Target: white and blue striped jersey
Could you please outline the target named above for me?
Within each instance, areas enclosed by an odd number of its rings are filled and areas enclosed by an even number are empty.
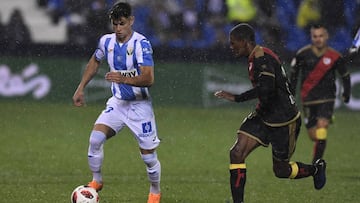
[[[106,58],[110,71],[114,71],[121,72],[124,76],[128,77],[132,77],[136,76],[140,74],[140,66],[149,66],[154,67],[154,63],[152,55],[153,51],[152,50],[151,43],[142,35],[136,32],[134,32],[129,40],[123,44],[117,42],[115,33],[103,35],[99,41],[98,47],[95,51],[94,55],[97,61],[101,61]],[[120,84],[112,82],[111,87],[112,94],[117,98],[123,100],[143,100],[150,99],[150,95],[148,87],[137,87],[125,84]]]

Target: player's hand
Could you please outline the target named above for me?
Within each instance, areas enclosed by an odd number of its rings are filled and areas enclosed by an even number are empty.
[[[350,97],[351,96],[347,94],[343,94],[342,97],[344,103],[349,103]]]
[[[218,97],[216,98],[221,98],[226,99],[230,101],[235,101],[235,96],[233,94],[226,91],[221,90],[216,92],[215,91],[214,96]]]
[[[121,83],[125,83],[125,80],[128,79],[119,72],[108,72],[107,74],[106,72],[105,79],[110,82]]]
[[[81,91],[76,91],[74,94],[72,100],[73,98],[73,104],[77,107],[83,106],[85,104],[84,93]]]

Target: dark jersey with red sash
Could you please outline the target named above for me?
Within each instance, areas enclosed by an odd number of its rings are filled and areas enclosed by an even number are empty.
[[[309,45],[299,50],[292,62],[291,66],[292,66],[290,78],[291,84],[291,89],[294,95],[295,94],[297,83],[297,79],[299,74],[301,74],[301,99],[304,104],[313,103],[318,103],[333,102],[336,96],[336,86],[335,82],[336,78],[336,70],[343,78],[349,74],[345,65],[345,62],[343,58],[338,52],[331,48],[327,48],[327,50],[321,55],[317,55],[313,50],[311,45]],[[350,84],[344,84],[344,88],[350,86]],[[343,83],[349,83],[349,81],[344,81],[343,79]]]
[[[290,92],[286,75],[278,56],[269,49],[264,47],[256,46],[254,50],[249,57],[248,61],[249,63],[248,71],[250,80],[253,86],[253,88],[246,92],[240,95],[237,95],[237,101],[244,101],[255,98],[259,99],[256,109],[257,114],[261,117],[265,124],[272,126],[283,126],[299,117],[299,112],[296,106],[294,98]]]

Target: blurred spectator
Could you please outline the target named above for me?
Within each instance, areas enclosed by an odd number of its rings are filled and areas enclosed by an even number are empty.
[[[104,34],[109,33],[111,32],[110,27],[110,22],[108,16],[108,11],[107,7],[106,0],[93,0],[91,4],[90,10],[87,14],[86,16],[86,20],[85,24],[86,28],[90,30],[86,32],[87,34],[87,42],[95,42],[97,43],[100,36]]]
[[[320,8],[321,14],[321,22],[324,26],[328,28],[328,32],[331,37],[329,41],[329,45],[341,52],[343,52],[348,49],[351,45],[352,41],[351,39],[350,26],[347,24],[345,16],[345,0],[332,0],[331,3],[327,1],[319,1]]]
[[[186,46],[191,46],[192,42],[191,42],[194,38],[195,42],[196,40],[201,38],[202,34],[202,23],[199,18],[198,11],[196,8],[196,4],[191,0],[184,0],[183,4],[182,19],[182,23],[181,32],[183,37],[187,43]]]
[[[146,0],[137,0],[132,4],[133,8],[133,14],[136,20],[133,26],[134,30],[137,30],[137,32],[141,33],[147,36],[149,36],[148,39],[151,40],[153,35],[154,35],[152,26],[149,26],[150,21],[151,22],[150,18],[151,12],[151,7],[147,4]],[[154,45],[153,42],[152,45]]]
[[[318,0],[306,0],[302,1],[298,9],[297,20],[296,18],[297,26],[305,31],[308,31],[312,24],[317,23],[321,20],[321,15],[320,11],[319,4]]]
[[[321,16],[321,22],[324,26],[328,28],[329,33],[332,35],[336,32],[338,28],[342,28],[346,27],[345,14],[344,0],[332,0],[331,2],[322,0],[319,1]]]
[[[227,7],[224,0],[206,0],[205,3],[205,11],[206,15],[210,22],[213,21],[217,22],[219,21],[223,22],[224,21],[224,17],[226,17],[227,11]]]
[[[172,47],[181,47],[184,43],[182,37],[182,28],[183,24],[182,19],[182,7],[178,0],[169,0],[165,1],[159,0],[151,1],[151,5],[150,24],[154,30],[154,33],[158,38],[161,44],[168,45]]]
[[[228,20],[234,25],[240,23],[248,23],[253,24],[256,14],[256,8],[252,0],[226,0],[227,10],[228,10],[227,15]]]
[[[99,37],[106,33],[110,33],[111,29],[110,22],[108,16],[108,9],[109,5],[107,0],[92,0],[91,2],[85,1],[81,3],[83,6],[80,5],[69,10],[68,14],[68,33],[69,43],[75,45],[84,45],[90,43],[94,43],[89,45],[93,47],[97,45]],[[66,0],[68,3],[67,9],[71,7],[71,1],[80,1],[78,0]]]
[[[6,26],[6,30],[7,36],[6,34],[6,39],[8,46],[7,48],[14,50],[20,47],[22,48],[26,48],[28,46],[32,43],[29,29],[25,23],[21,11],[18,9],[14,9],[10,16],[10,20]]]
[[[352,45],[348,50],[348,52],[344,54],[344,58],[346,58],[350,65],[354,60],[354,59],[359,58],[360,54],[358,44],[359,43],[358,38],[355,38],[359,29],[360,29],[360,0],[356,0],[354,1],[345,1],[345,12],[347,24],[348,24],[351,31],[351,35],[350,39],[352,40]]]
[[[192,0],[184,0],[183,11],[182,13],[183,29],[187,31],[190,30],[194,29],[199,26],[199,19],[198,12],[196,9],[195,5]]]
[[[226,18],[227,14],[227,7],[224,0],[206,0],[205,3],[205,11],[207,20],[212,28],[214,29],[215,46],[222,47],[227,47],[228,41],[228,32],[231,28],[231,27]]]
[[[67,22],[68,42],[73,45],[82,47],[89,46],[96,46],[96,44],[91,44],[87,42],[96,43],[99,36],[110,31],[110,23],[106,16],[109,8],[117,1],[129,1],[133,6],[133,13],[136,19],[134,27],[147,36],[154,46],[168,46],[176,48],[195,47],[200,48],[227,47],[228,41],[227,35],[233,24],[244,22],[251,23],[258,34],[256,40],[277,52],[295,51],[308,41],[308,28],[311,23],[322,21],[329,27],[329,32],[335,31],[329,43],[341,52],[348,44],[360,24],[360,0],[336,0],[332,1],[316,0],[165,0],[154,0],[150,1],[144,0],[36,0],[38,6],[46,8],[50,18],[54,24],[58,23],[62,18]]]
[[[190,36],[186,41],[186,46],[189,47],[202,49],[207,48],[214,46],[215,42],[215,30],[207,23],[205,23],[201,25],[203,26],[199,26],[194,29],[189,33],[191,34]]]
[[[37,0],[37,4],[39,7],[46,8],[48,3],[48,0]]]
[[[0,14],[0,47],[7,47],[7,43],[6,45],[7,42],[6,37],[7,39],[6,33],[7,35],[6,31],[6,27],[2,22],[1,16],[2,17]]]
[[[283,49],[284,49],[284,45],[281,27],[276,14],[277,14],[276,7],[276,0],[257,0],[255,2],[257,9],[257,13],[255,21],[256,25],[256,27],[260,30],[259,32],[262,36],[263,42],[260,42],[265,46],[278,53],[282,53]]]
[[[80,14],[84,14],[86,10],[87,10],[89,6],[86,5],[90,2],[87,0],[63,0],[64,2],[64,7],[65,15],[73,13]]]
[[[65,4],[64,0],[48,0],[47,7],[47,12],[51,19],[53,24],[58,24],[60,20],[65,14],[66,9],[65,8]]]
[[[84,30],[84,28],[86,25],[86,14],[89,12],[91,4],[89,6],[87,0],[65,0],[65,8],[66,12],[65,12],[63,17],[65,18],[67,25],[67,33],[68,43],[72,45],[84,46],[87,42],[87,37],[83,34]]]
[[[157,43],[163,44],[167,43],[167,41],[171,32],[175,32],[172,29],[174,28],[174,24],[179,21],[180,17],[181,9],[180,11],[180,6],[174,1],[169,0],[164,2],[160,0],[153,0],[155,1],[151,1],[150,12],[150,16],[149,26],[152,27],[154,33],[153,34],[159,42]],[[149,37],[152,42],[151,37]]]
[[[356,34],[358,29],[360,28],[360,0],[355,0],[353,4],[349,4],[348,7],[350,7],[349,12],[348,10],[347,15],[349,20],[347,21],[352,21],[351,26],[351,34],[352,38],[355,37]],[[350,2],[346,2],[347,4]]]

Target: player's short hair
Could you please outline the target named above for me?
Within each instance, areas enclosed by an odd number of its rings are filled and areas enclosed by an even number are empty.
[[[324,24],[318,23],[313,23],[312,25],[311,23],[310,30],[313,29],[317,29],[322,28],[326,30],[327,30],[326,26]]]
[[[246,23],[242,23],[238,24],[231,29],[230,34],[231,35],[236,39],[241,40],[245,40],[251,42],[255,42],[255,32],[253,28],[253,27]]]
[[[119,2],[115,4],[114,4],[112,8],[110,9],[109,14],[109,19],[111,20],[115,20],[119,19],[123,17],[128,18],[132,15],[132,9],[129,3],[125,2]]]

